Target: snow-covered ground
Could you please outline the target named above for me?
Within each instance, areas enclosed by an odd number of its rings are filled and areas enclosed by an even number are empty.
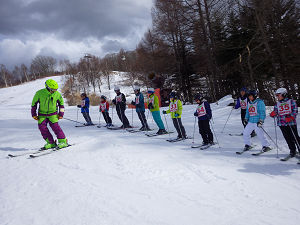
[[[40,158],[30,159],[26,156],[8,159],[7,154],[24,152],[39,148],[44,144],[36,123],[30,116],[30,105],[35,91],[44,87],[45,78],[15,87],[0,89],[0,225],[7,225],[169,225],[298,225],[300,220],[300,166],[296,165],[297,159],[292,159],[287,162],[281,162],[276,157],[276,149],[257,158],[248,153],[239,156],[234,153],[243,147],[242,136],[228,136],[228,133],[242,133],[239,111],[233,111],[225,131],[221,132],[231,109],[225,106],[233,100],[228,96],[221,100],[218,105],[212,104],[214,119],[213,125],[218,137],[221,148],[216,145],[208,150],[191,149],[192,140],[176,143],[167,143],[168,135],[150,138],[141,133],[132,134],[125,131],[111,131],[104,128],[88,127],[75,128],[72,122],[65,120],[59,121],[70,143],[75,145],[68,148]],[[193,136],[194,118],[193,113],[196,106],[184,106],[183,115],[183,123],[189,135]],[[66,107],[65,117],[76,120],[77,107]],[[275,138],[273,121],[269,116],[266,120],[265,129]],[[280,147],[279,156],[282,157],[289,153],[279,131]],[[99,116],[98,107],[92,107],[91,112],[93,121],[98,123]],[[133,112],[134,126],[140,126],[136,113]],[[202,143],[196,128],[195,143]],[[256,136],[252,141],[258,145],[253,152],[258,151],[260,146]],[[113,121],[117,125],[121,125],[114,111]],[[156,129],[150,114],[148,119],[150,126]],[[170,118],[166,119],[170,130],[174,130]],[[131,122],[132,112],[129,108],[126,113]],[[79,113],[79,118],[83,123],[83,117]],[[53,77],[59,82],[61,77]]]

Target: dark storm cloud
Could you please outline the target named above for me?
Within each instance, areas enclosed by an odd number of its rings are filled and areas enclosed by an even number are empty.
[[[60,38],[71,39],[81,39],[85,37],[93,37],[102,38],[108,35],[121,37],[126,35],[133,29],[138,29],[149,21],[149,8],[142,3],[148,1],[134,0],[61,0],[0,0],[0,34],[10,36],[33,32],[50,33],[56,33]]]
[[[71,60],[77,60],[86,52],[103,57],[106,53],[117,52],[121,48],[128,50],[134,49],[140,39],[151,23],[151,12],[152,0],[0,0],[0,63],[6,64],[10,68],[17,64],[24,63],[29,63],[31,59],[40,54],[48,55],[59,58],[65,57]]]

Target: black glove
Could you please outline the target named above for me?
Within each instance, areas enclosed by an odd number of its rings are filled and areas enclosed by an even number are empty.
[[[167,111],[163,110],[163,112],[162,110],[163,114],[167,114]]]
[[[149,109],[153,109],[154,108],[152,103],[149,103],[148,106]]]
[[[81,108],[81,105],[77,105],[78,108]]]
[[[264,122],[261,120],[258,122],[257,123],[257,127],[262,128]]]
[[[248,121],[245,119],[244,118],[243,123],[245,126],[248,124]]]
[[[115,99],[112,100],[113,104],[117,105],[116,104],[116,103]]]
[[[136,104],[133,100],[131,103],[132,105],[136,105]]]
[[[196,117],[198,117],[198,112],[195,112],[194,115]]]

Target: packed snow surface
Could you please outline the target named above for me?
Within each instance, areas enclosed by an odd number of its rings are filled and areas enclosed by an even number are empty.
[[[183,142],[167,143],[168,135],[150,138],[141,133],[130,133],[123,130],[114,131],[95,127],[74,127],[75,123],[62,119],[60,123],[72,147],[39,158],[31,159],[26,156],[8,159],[6,155],[28,152],[43,146],[44,142],[39,132],[36,121],[31,118],[30,107],[34,93],[44,87],[45,78],[14,87],[0,89],[0,225],[158,225],[298,225],[300,220],[300,166],[295,158],[283,163],[276,156],[276,149],[272,142],[273,150],[258,157],[252,156],[249,152],[242,155],[235,154],[244,147],[242,136],[229,136],[229,133],[238,134],[242,132],[239,110],[233,110],[223,134],[222,130],[232,108],[226,105],[234,100],[229,95],[220,100],[218,105],[212,103],[213,119],[212,123],[221,147],[216,145],[206,150],[192,149],[192,138]],[[193,136],[195,105],[184,106],[182,120],[189,136]],[[279,157],[285,157],[289,152],[287,146],[278,128]],[[267,117],[264,129],[275,139],[274,119]],[[130,122],[135,126],[141,126],[136,113],[128,108],[126,113]],[[65,118],[77,120],[77,107],[66,107]],[[91,116],[94,123],[99,123],[98,107],[91,107]],[[258,138],[251,139],[256,146],[252,152],[258,152],[261,148]],[[195,142],[199,145],[202,141],[196,123]],[[112,122],[116,125],[121,125],[114,110]],[[157,130],[150,113],[148,121],[152,129]],[[171,118],[167,116],[168,129],[174,130]],[[53,78],[61,85],[60,76]],[[79,121],[83,123],[83,116],[79,113]],[[104,125],[102,116],[99,122]],[[177,137],[174,132],[170,137]]]

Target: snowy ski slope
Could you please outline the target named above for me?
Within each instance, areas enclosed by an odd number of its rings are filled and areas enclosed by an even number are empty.
[[[167,143],[168,135],[150,138],[141,133],[130,133],[122,130],[112,131],[103,128],[89,127],[75,128],[72,122],[65,120],[59,121],[73,147],[31,160],[26,156],[8,159],[6,155],[26,152],[41,147],[44,143],[38,129],[37,124],[30,116],[30,104],[35,92],[44,87],[45,78],[15,87],[0,89],[0,225],[212,225],[298,225],[300,220],[300,166],[296,164],[297,160],[293,159],[287,162],[281,162],[276,157],[276,149],[257,158],[248,153],[239,156],[234,153],[244,146],[241,136],[229,136],[229,133],[237,134],[242,132],[239,112],[234,110],[224,133],[220,133],[232,107],[225,106],[232,101],[230,96],[224,97],[217,105],[212,103],[213,123],[221,148],[216,145],[205,151],[190,148],[192,140],[175,143]],[[193,136],[194,118],[193,113],[196,106],[184,106],[182,120],[189,136]],[[66,106],[65,118],[77,119],[77,108]],[[289,152],[278,129],[280,147],[279,156],[283,157]],[[264,128],[275,138],[273,119],[268,117]],[[133,117],[135,127],[140,125],[136,113],[127,108],[127,116],[131,123]],[[94,122],[98,123],[99,118],[98,107],[92,107],[91,116]],[[252,152],[259,152],[260,146],[257,136],[252,141],[258,145]],[[195,143],[201,143],[201,139],[196,126]],[[157,129],[150,115],[148,119],[151,128]],[[121,125],[114,111],[113,120],[114,124]],[[168,117],[168,127],[173,130],[172,120]],[[53,77],[60,83],[60,77]],[[82,123],[83,119],[79,112],[79,118]],[[103,124],[102,116],[99,122]],[[170,137],[176,137],[175,133]]]

